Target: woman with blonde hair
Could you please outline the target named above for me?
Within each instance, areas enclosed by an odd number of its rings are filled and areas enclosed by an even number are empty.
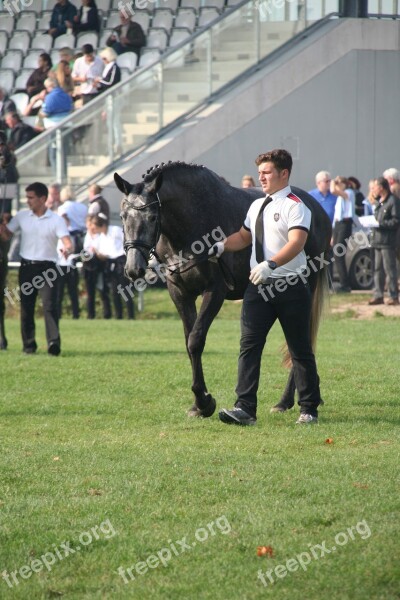
[[[111,48],[107,47],[100,52],[99,56],[103,60],[104,64],[104,68],[101,77],[96,79],[97,87],[100,93],[107,90],[121,81],[121,72],[120,68],[116,62],[117,56],[116,52]]]
[[[59,87],[63,89],[67,93],[73,97],[74,95],[74,83],[72,77],[72,73],[71,68],[68,61],[64,60],[60,60],[58,64],[55,72],[55,76],[57,80]]]

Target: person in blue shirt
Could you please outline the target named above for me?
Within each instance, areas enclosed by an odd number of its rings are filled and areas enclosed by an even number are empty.
[[[309,190],[309,194],[315,198],[321,205],[324,209],[328,215],[332,223],[333,223],[335,207],[337,199],[337,196],[336,196],[330,192],[330,188],[331,176],[329,172],[325,171],[321,171],[316,174],[316,188],[310,191]]]
[[[57,81],[53,78],[47,78],[44,83],[47,93],[44,100],[40,113],[44,117],[49,118],[53,123],[64,118],[73,110],[73,101],[70,95],[64,91],[60,86],[59,88]]]

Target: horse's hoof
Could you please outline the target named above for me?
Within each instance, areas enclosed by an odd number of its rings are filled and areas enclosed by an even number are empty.
[[[6,350],[8,345],[8,344],[6,339],[4,339],[0,341],[0,350]]]
[[[270,413],[282,413],[287,411],[288,410],[292,409],[294,405],[289,406],[284,404],[278,403],[278,404],[274,406],[270,409]]]
[[[214,413],[216,409],[216,402],[214,398],[210,394],[206,394],[205,397],[208,401],[208,405],[205,408],[201,409],[194,404],[188,412],[188,417],[201,417],[206,418],[211,417]]]

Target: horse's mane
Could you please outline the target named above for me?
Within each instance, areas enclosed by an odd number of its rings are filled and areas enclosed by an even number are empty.
[[[189,169],[205,169],[204,165],[199,165],[191,163],[189,164],[182,161],[170,161],[167,163],[161,163],[160,165],[156,165],[147,170],[146,174],[143,174],[142,177],[145,183],[149,183],[156,177],[160,174],[170,170],[177,167]]]

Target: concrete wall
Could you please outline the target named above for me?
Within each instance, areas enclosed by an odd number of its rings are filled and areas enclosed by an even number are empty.
[[[314,176],[318,170],[327,169],[334,175],[355,175],[360,179],[366,192],[369,178],[380,175],[386,167],[400,167],[400,137],[399,114],[400,82],[400,21],[356,19],[342,19],[332,21],[247,79],[229,93],[139,155],[126,162],[118,171],[129,181],[137,182],[150,166],[171,160],[181,160],[203,164],[225,177],[233,185],[240,185],[241,176],[246,173],[256,176],[254,160],[257,155],[275,147],[284,147],[292,152],[294,160],[293,183],[306,189],[314,188]],[[117,211],[121,195],[108,176],[102,183],[107,186],[106,195]]]

